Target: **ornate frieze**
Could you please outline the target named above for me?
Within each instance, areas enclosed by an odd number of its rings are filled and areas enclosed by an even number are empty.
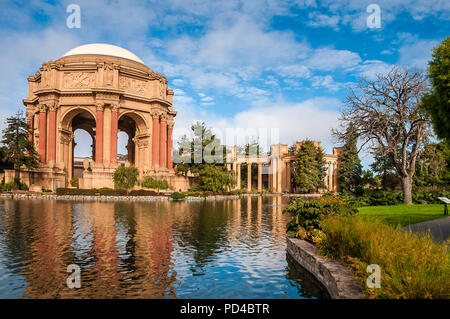
[[[94,86],[95,86],[95,73],[91,72],[65,72],[64,75],[64,88],[90,88]]]
[[[136,94],[140,95],[144,95],[147,91],[147,83],[146,81],[132,78],[123,76],[119,76],[119,88],[124,90],[127,92]]]

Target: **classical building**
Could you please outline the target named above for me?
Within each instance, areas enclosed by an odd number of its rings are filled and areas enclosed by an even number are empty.
[[[261,191],[265,189],[275,193],[290,193],[294,192],[291,180],[292,163],[296,160],[296,154],[289,153],[287,144],[274,144],[270,146],[270,155],[261,154],[257,155],[243,155],[237,154],[237,148],[235,145],[227,156],[227,166],[229,170],[233,170],[237,179],[236,189],[242,189],[242,165],[246,163],[247,169],[247,176],[246,187],[249,192],[253,190]],[[324,154],[326,173],[324,183],[328,191],[334,192],[339,191],[338,174],[342,152],[342,147],[333,147],[333,154]],[[257,177],[255,184],[252,174],[252,165],[257,166]],[[299,141],[295,143],[297,151],[303,142]],[[322,148],[322,142],[314,142],[315,146]]]
[[[126,132],[128,136],[128,164],[137,167],[141,175],[161,176],[167,179],[176,188],[187,189],[186,179],[174,175],[172,156],[174,118],[178,112],[173,110],[173,90],[168,88],[167,78],[159,73],[154,72],[144,64],[142,60],[127,50],[110,44],[89,44],[74,48],[55,61],[45,62],[35,74],[28,77],[29,89],[27,98],[22,101],[26,107],[27,120],[33,132],[31,138],[40,157],[41,165],[33,174],[23,173],[22,178],[25,182],[37,184],[53,190],[59,187],[68,187],[74,176],[74,130],[81,129],[87,131],[93,139],[91,159],[84,159],[83,170],[79,176],[79,187],[88,188],[113,187],[112,173],[118,167],[117,152],[118,131]]]
[[[74,48],[55,61],[45,62],[35,74],[28,77],[28,97],[22,101],[26,107],[26,117],[32,132],[30,137],[40,157],[40,167],[32,171],[22,170],[20,178],[26,184],[53,190],[60,187],[70,187],[76,179],[80,188],[114,187],[112,176],[115,169],[120,165],[129,165],[138,168],[140,177],[147,176],[166,179],[175,190],[186,190],[195,182],[195,178],[187,178],[176,174],[172,160],[174,119],[177,113],[173,108],[173,90],[169,89],[166,77],[151,70],[136,55],[125,49],[110,44],[89,44]],[[271,145],[270,155],[247,156],[238,154],[235,146],[227,156],[227,167],[237,175],[237,189],[241,189],[241,178],[242,164],[247,164],[247,190],[257,189],[261,191],[264,187],[275,193],[292,192],[291,171],[295,155],[288,152],[288,146],[284,144]],[[333,154],[326,154],[327,172],[325,184],[329,191],[338,191],[337,175],[340,158],[340,148],[333,148]],[[74,132],[78,129],[84,129],[92,137],[91,156],[86,158],[76,158],[74,152]],[[128,134],[127,159],[118,160],[118,131]],[[251,165],[258,165],[257,181],[253,184]],[[5,182],[12,181],[14,171],[5,171]],[[320,142],[316,142],[316,146],[322,146]],[[298,149],[302,142],[297,142]]]

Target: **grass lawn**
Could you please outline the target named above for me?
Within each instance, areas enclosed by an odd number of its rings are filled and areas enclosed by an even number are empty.
[[[404,226],[421,222],[445,217],[444,216],[444,209],[443,205],[437,204],[417,204],[411,205],[399,204],[401,205],[385,206],[377,206],[363,207],[359,208],[359,212],[358,215],[364,216],[368,216],[380,219],[386,223],[395,226],[399,225]]]

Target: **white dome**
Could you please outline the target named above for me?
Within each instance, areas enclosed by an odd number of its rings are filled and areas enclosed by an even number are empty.
[[[113,45],[109,44],[97,43],[89,44],[79,46],[72,49],[63,55],[63,57],[69,56],[86,54],[95,55],[102,55],[113,56],[127,59],[144,64],[144,63],[141,59],[131,52],[123,48]]]

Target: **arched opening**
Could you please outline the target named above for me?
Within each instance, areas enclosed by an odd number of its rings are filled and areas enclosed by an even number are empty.
[[[134,120],[130,117],[126,115],[120,117],[118,124],[118,131],[119,129],[118,138],[118,157],[119,163],[123,164],[127,161],[131,166],[135,166],[135,144],[134,139],[136,135],[136,124]]]
[[[128,154],[128,150],[127,148],[129,141],[129,137],[127,133],[123,131],[119,131],[118,134],[118,138],[117,136],[118,141],[117,143],[118,145],[117,158],[119,165],[120,165],[124,166],[126,162],[129,162]]]
[[[148,145],[149,135],[147,135],[147,124],[141,115],[135,112],[127,112],[120,115],[118,121],[117,147],[118,161],[119,165],[128,165],[137,167],[141,170],[145,170],[147,166],[146,162],[149,158],[149,154]]]
[[[62,123],[64,128],[72,132],[74,139],[72,140],[70,154],[70,161],[67,166],[66,166],[69,172],[69,183],[73,186],[75,186],[77,180],[83,177],[84,165],[84,161],[93,161],[95,158],[95,132],[96,124],[94,116],[89,111],[82,109],[75,109],[68,113],[64,118]]]
[[[94,151],[95,147],[94,142],[94,138],[87,130],[80,128],[74,129],[73,163],[73,179],[77,179],[82,178],[82,174],[84,170],[83,164],[84,160],[94,160]]]

